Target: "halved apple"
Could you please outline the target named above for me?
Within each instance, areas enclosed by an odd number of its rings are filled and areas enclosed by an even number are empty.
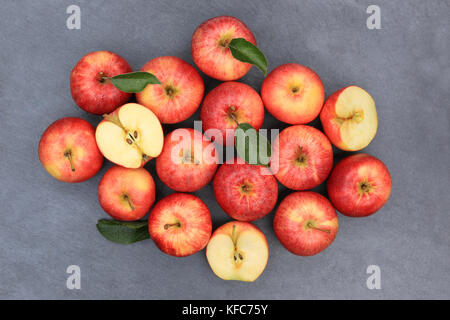
[[[206,253],[207,259],[212,270],[217,276],[225,280],[237,280],[251,282],[256,280],[263,272],[267,264],[269,252],[268,245],[265,235],[258,228],[252,224],[247,222],[231,221],[218,228],[213,234],[207,246]]]
[[[102,154],[110,161],[126,168],[140,168],[150,159],[158,156],[162,152],[164,137],[162,128],[158,119],[154,113],[140,104],[132,103],[128,103],[119,108],[112,113],[104,116],[105,119],[97,125],[96,134],[96,138],[97,144]]]
[[[361,88],[356,86],[349,86],[334,93],[328,98],[320,114],[320,118],[325,132],[332,143],[337,147],[346,151],[357,151],[366,147],[372,140],[376,134],[378,124],[376,107],[373,99],[368,92]]]

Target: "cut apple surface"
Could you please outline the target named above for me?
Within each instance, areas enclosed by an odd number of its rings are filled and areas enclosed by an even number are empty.
[[[141,167],[150,159],[156,157],[161,153],[164,139],[162,127],[158,119],[154,113],[141,105],[134,103],[129,103],[124,105],[111,114],[105,116],[105,119],[97,126],[96,133],[96,139],[99,149],[106,158],[112,162],[127,168],[137,168]]]
[[[261,275],[265,268],[267,263],[269,253],[268,244],[265,235],[255,226],[247,222],[232,221],[220,227],[214,232],[207,246],[206,256],[211,268],[216,275],[225,280],[237,280],[250,282],[254,281]]]
[[[361,88],[356,86],[349,86],[334,93],[328,98],[321,112],[320,117],[325,133],[333,144],[340,149],[348,151],[357,151],[366,147],[372,140],[376,134],[378,124],[376,107],[373,99],[368,92]]]

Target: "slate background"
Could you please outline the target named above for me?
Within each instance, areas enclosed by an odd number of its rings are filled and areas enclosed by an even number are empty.
[[[273,1],[269,0],[249,1],[238,0],[216,1],[3,1],[0,13],[0,155],[1,159],[0,172],[0,298],[13,299],[159,298],[234,299],[363,299],[450,298],[449,213],[450,103],[449,24],[450,5],[448,1]],[[326,251],[314,257],[304,258],[292,255],[283,248],[272,232],[272,213],[256,223],[266,234],[270,247],[270,258],[264,274],[255,283],[225,282],[216,277],[209,268],[204,252],[179,260],[161,253],[150,240],[125,247],[106,241],[95,229],[96,220],[107,217],[98,204],[96,190],[103,173],[112,165],[106,161],[100,173],[86,183],[69,185],[53,180],[38,162],[37,151],[40,135],[50,123],[61,117],[78,116],[96,125],[100,118],[85,113],[74,104],[69,91],[69,75],[76,62],[87,52],[104,49],[120,53],[136,71],[147,61],[160,55],[176,55],[191,63],[190,42],[193,31],[204,20],[219,15],[232,15],[243,20],[252,30],[272,69],[281,63],[295,62],[310,66],[322,77],[328,96],[341,87],[356,84],[368,90],[376,101],[379,118],[378,135],[364,151],[384,160],[392,175],[393,188],[390,200],[376,215],[363,219],[352,219],[339,215],[340,229],[336,240]],[[196,194],[208,204],[212,213],[215,228],[230,220],[217,204],[210,184]],[[369,290],[366,286],[366,267],[372,264],[380,266],[382,274],[382,290]],[[366,9],[371,3],[381,6],[382,30],[366,29]],[[66,267],[72,264],[81,266],[81,290],[67,290],[66,285]],[[81,7],[81,30],[68,30],[66,9],[72,3]],[[264,76],[253,68],[241,81],[259,90]],[[159,182],[152,162],[146,166],[157,182],[157,199],[173,192]],[[267,114],[264,128],[282,128],[287,127]],[[208,92],[219,83],[203,75]],[[178,126],[191,126],[193,119],[199,119],[199,112]],[[280,200],[291,192],[280,186]],[[177,126],[165,126],[166,132]],[[337,152],[337,159],[342,158],[343,152]],[[316,189],[324,194],[324,186]]]

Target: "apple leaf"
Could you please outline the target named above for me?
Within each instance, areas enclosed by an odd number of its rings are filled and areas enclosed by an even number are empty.
[[[99,232],[107,239],[113,242],[124,244],[130,244],[139,241],[145,240],[150,238],[148,230],[148,220],[126,222],[114,220],[100,219],[96,225]]]
[[[228,46],[234,58],[240,61],[252,64],[259,68],[263,73],[265,77],[267,75],[268,63],[266,58],[262,52],[254,45],[250,42],[242,38],[236,38],[231,40]]]
[[[262,135],[248,123],[240,123],[235,131],[235,144],[238,155],[246,162],[250,164],[268,166],[271,154],[271,146],[269,142],[266,137]]]
[[[117,75],[111,78],[113,85],[120,90],[124,92],[130,93],[134,93],[141,92],[149,84],[162,84],[153,74],[146,72],[138,71],[140,72],[134,72]]]

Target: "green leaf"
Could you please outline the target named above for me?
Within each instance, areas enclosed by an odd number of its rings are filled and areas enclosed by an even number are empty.
[[[120,90],[124,92],[131,93],[136,93],[141,91],[149,84],[162,84],[153,74],[147,72],[143,72],[139,71],[140,72],[134,72],[123,74],[117,75],[111,78],[113,85]]]
[[[254,45],[250,42],[242,38],[236,38],[232,39],[228,45],[233,56],[235,58],[240,61],[252,64],[259,68],[263,73],[265,77],[267,74],[268,64],[266,58],[262,52]]]
[[[148,231],[148,221],[146,220],[140,221],[126,222],[114,220],[100,219],[96,225],[99,232],[107,239],[113,242],[124,244],[130,244],[139,241],[145,240],[150,238]]]
[[[240,123],[236,129],[235,134],[235,144],[238,155],[245,161],[250,164],[268,166],[271,154],[271,146],[269,142],[266,137],[262,135],[248,123]]]

